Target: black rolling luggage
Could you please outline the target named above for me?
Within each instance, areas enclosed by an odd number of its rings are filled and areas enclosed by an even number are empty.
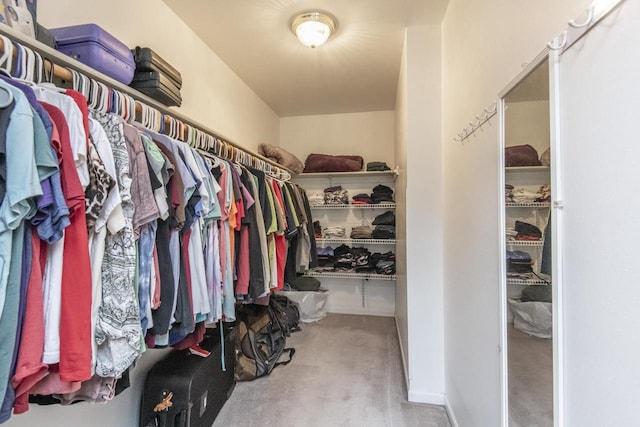
[[[222,370],[220,335],[220,329],[208,329],[200,347],[212,353],[206,358],[190,353],[189,350],[175,351],[159,362],[148,372],[143,392],[140,413],[140,427],[210,427],[224,404],[232,392],[235,384],[234,377],[234,345],[230,326],[225,326],[224,362],[226,370]]]
[[[178,90],[181,89],[182,84],[182,80],[180,72],[172,66],[165,60],[152,50],[149,48],[143,48],[138,46],[132,50],[136,66],[136,72],[151,72],[153,71],[158,72],[169,78]]]
[[[180,91],[182,84],[181,73],[151,49],[138,46],[132,50],[136,68],[133,81],[130,86],[168,106],[180,106],[182,102]]]
[[[170,79],[161,73],[152,71],[150,72],[140,72],[136,71],[133,81],[130,86],[158,101],[168,106],[180,106],[182,102],[180,91],[177,87],[172,84]]]

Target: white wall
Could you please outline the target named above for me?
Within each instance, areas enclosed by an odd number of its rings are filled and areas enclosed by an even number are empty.
[[[592,0],[570,0],[564,1],[488,0],[481,2],[470,0],[451,0],[443,25],[443,128],[445,216],[444,241],[446,384],[447,400],[459,426],[496,426],[500,424],[499,285],[498,257],[503,253],[498,246],[498,141],[497,120],[493,120],[462,145],[453,141],[453,137],[471,122],[520,71],[523,64],[535,58],[547,42],[564,30],[568,19],[577,18],[590,4]]]
[[[556,211],[559,218],[553,225],[563,243],[562,274],[554,277],[562,277],[564,351],[565,425],[585,427],[639,425],[637,404],[640,400],[640,309],[640,271],[637,266],[636,240],[640,239],[639,198],[628,196],[640,192],[640,148],[636,137],[640,111],[638,76],[640,72],[640,57],[629,53],[635,51],[640,43],[640,2],[628,0],[560,57],[561,140],[558,145],[561,152],[558,168],[562,180],[561,187],[564,192],[559,196],[565,203],[565,208]]]
[[[1,425],[9,427],[81,427],[88,426],[95,427],[138,426],[140,400],[144,384],[146,372],[158,361],[164,357],[169,350],[163,349],[154,349],[146,352],[131,373],[130,379],[131,387],[120,394],[107,404],[95,404],[81,403],[70,406],[53,405],[41,406],[30,404],[28,413],[15,415],[7,422]]]
[[[280,146],[295,155],[303,162],[309,154],[314,153],[337,155],[361,155],[364,159],[365,164],[371,161],[385,161],[392,169],[395,163],[394,146],[394,136],[395,128],[393,111],[370,112],[284,117],[280,119]]]
[[[401,73],[399,81],[396,117],[398,121],[397,142],[401,176],[397,181],[398,199],[405,210],[400,210],[398,222],[401,235],[399,247],[405,247],[399,268],[396,296],[398,329],[405,359],[405,367],[408,372],[408,397],[411,401],[444,404],[444,372],[442,236],[442,198],[441,99],[440,26],[407,27]]]
[[[146,0],[129,1],[125,0],[97,1],[69,0],[39,0],[38,5],[39,22],[49,28],[86,23],[96,23],[130,47],[141,46],[151,48],[173,65],[181,72],[183,80],[182,92],[183,104],[179,111],[230,140],[256,152],[259,143],[264,142],[277,145],[279,140],[279,121],[277,115],[212,51],[162,1]]]

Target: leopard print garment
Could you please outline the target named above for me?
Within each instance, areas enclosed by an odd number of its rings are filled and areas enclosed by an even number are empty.
[[[88,146],[88,162],[90,181],[85,191],[86,217],[87,227],[88,231],[92,230],[94,227],[110,191],[116,183],[114,179],[108,173],[98,153],[92,140],[90,138]]]

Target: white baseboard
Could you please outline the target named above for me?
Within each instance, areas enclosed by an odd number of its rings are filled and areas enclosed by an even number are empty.
[[[452,427],[457,427],[459,426],[456,419],[454,412],[448,400],[445,395],[445,407],[451,426]]]
[[[441,406],[445,405],[446,398],[444,394],[434,393],[429,393],[417,392],[409,390],[408,397],[408,401],[416,403],[423,403],[437,405]]]
[[[327,314],[336,314],[359,315],[371,316],[382,317],[394,317],[394,313],[388,311],[376,310],[348,307],[331,307],[326,309]]]
[[[409,384],[408,369],[406,361],[406,355],[405,350],[402,344],[403,344],[401,339],[400,338],[401,336],[399,328],[398,321],[396,317],[394,317],[395,324],[396,326],[397,334],[401,355],[402,363],[404,374],[406,389],[409,390]]]

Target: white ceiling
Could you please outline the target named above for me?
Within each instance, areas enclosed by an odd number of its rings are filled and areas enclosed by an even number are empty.
[[[404,28],[409,25],[440,24],[449,0],[188,0],[162,0],[203,39],[220,58],[280,116],[308,115],[336,113],[391,110],[395,109],[396,89],[403,46]],[[290,30],[290,19],[298,12],[311,9],[320,9],[330,12],[338,20],[338,29],[324,46],[314,49],[300,45]]]

